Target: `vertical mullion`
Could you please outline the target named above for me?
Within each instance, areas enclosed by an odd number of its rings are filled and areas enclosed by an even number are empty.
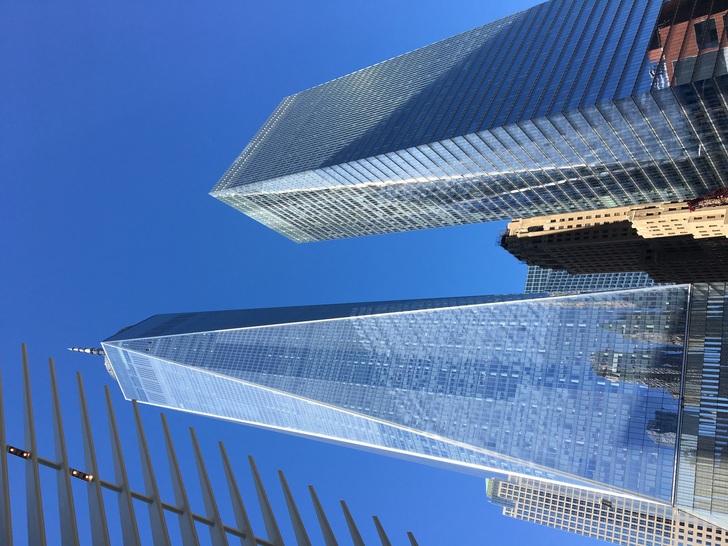
[[[652,6],[658,3],[654,0],[649,0],[644,3],[644,8],[639,25],[633,36],[633,42],[629,54],[630,62],[626,63],[617,83],[613,97],[614,99],[623,98],[629,95],[632,97],[640,84],[640,79],[643,74],[644,61],[648,60],[648,51],[646,51],[640,61],[640,65],[637,71],[631,91],[627,94],[622,91],[629,82],[626,77],[630,72],[629,64],[636,55],[640,55],[641,51],[636,49],[644,30],[648,28],[650,21],[655,21],[650,29],[651,33],[658,32],[657,25],[659,15],[659,11],[656,15],[654,20],[650,18]],[[651,34],[649,39],[646,39],[649,48],[649,44],[651,40]]]
[[[685,43],[691,38],[688,37],[692,28],[692,30],[695,37],[698,50],[691,74],[690,81],[694,86],[697,82],[703,80],[694,80],[700,66],[701,50],[706,49],[705,43],[708,32],[707,33],[709,27],[708,22],[711,19],[715,20],[713,11],[714,9],[714,2],[711,2],[708,12],[703,20],[688,26],[685,39],[683,46],[683,51],[685,47]],[[701,22],[705,22],[706,27],[706,31],[703,35],[700,44],[697,43],[697,35],[695,32],[695,25]],[[720,51],[716,52],[716,63],[718,62]],[[691,16],[691,23],[695,14],[694,10]],[[717,20],[716,22],[716,31],[717,29]],[[720,45],[720,38],[719,40],[719,47]],[[697,17],[703,17],[702,15]]]
[[[527,44],[519,52],[523,57],[524,64],[519,66],[518,70],[523,72],[525,76],[518,86],[518,78],[512,78],[507,88],[503,93],[500,101],[496,108],[497,126],[504,126],[510,123],[514,123],[519,118],[508,119],[511,112],[518,102],[522,102],[522,108],[526,106],[531,94],[536,86],[530,80],[536,71],[534,67],[539,59],[541,50],[545,45],[548,36],[555,36],[551,42],[551,49],[553,44],[560,41],[558,35],[562,28],[554,28],[554,20],[561,20],[562,25],[568,20],[573,4],[568,6],[565,14],[560,11],[560,7],[557,2],[548,2],[541,19],[535,24],[529,25],[529,30],[534,30],[533,35],[529,32],[525,33],[529,39]],[[527,95],[524,100],[522,94],[525,88]],[[538,49],[534,54],[533,48]]]
[[[694,27],[693,23],[696,3],[693,4],[688,21],[687,27],[680,46],[680,49],[675,66],[676,69],[680,66],[680,62],[685,58],[685,52],[689,39],[690,41],[691,27],[694,35]],[[677,76],[677,71],[674,71],[670,84],[671,87],[678,85]],[[692,77],[695,67],[694,66],[689,79],[688,83],[692,82]],[[677,9],[674,17],[676,18],[678,13]],[[695,64],[697,65],[697,55]]]
[[[606,6],[601,12],[595,26],[595,31],[591,36],[588,45],[579,44],[586,47],[586,53],[582,60],[579,71],[575,75],[562,112],[583,107],[585,98],[591,83],[596,81],[595,75],[609,42],[609,38],[614,30],[614,22],[618,15],[622,0],[606,0],[602,2]],[[602,28],[607,29],[604,37],[598,40],[599,33]],[[591,62],[591,65],[584,66],[584,62]],[[594,53],[596,53],[596,60],[594,61]],[[612,7],[614,11],[610,14]]]
[[[662,9],[661,7],[655,27],[654,32],[656,31],[661,51],[660,58],[658,62],[657,70],[650,87],[650,93],[654,93],[658,89],[657,86],[659,79],[659,68],[662,63],[668,80],[668,86],[673,85],[673,78],[670,74],[667,63],[666,52],[673,36],[675,25],[672,24],[668,26],[668,30],[664,42],[660,34],[660,28],[665,28],[659,26],[660,20],[660,15],[662,15]],[[675,16],[673,16],[672,22],[674,22]]]
[[[619,0],[608,26],[608,30],[599,53],[597,60],[594,64],[589,79],[585,84],[578,106],[586,106],[590,104],[598,104],[600,95],[613,72],[614,59],[624,52],[621,47],[625,38],[625,33],[635,8],[635,2],[626,2]],[[608,46],[614,43],[614,49],[610,55]],[[612,100],[614,96],[604,99],[605,100]],[[627,11],[626,17],[623,11]]]
[[[590,13],[588,4],[583,2],[571,6],[562,18],[563,22],[558,31],[562,45],[552,63],[545,62],[544,66],[547,76],[545,81],[540,81],[530,90],[528,100],[523,102],[521,109],[514,119],[520,122],[532,119],[540,114],[547,114],[549,109],[542,109],[542,102],[550,89],[553,94],[549,107],[553,103],[553,99],[558,93],[559,87],[565,75],[565,71],[558,68],[567,68],[576,51],[572,44],[575,37],[577,42],[584,32],[584,25],[580,24],[583,17],[588,19]],[[540,93],[535,100],[530,99],[534,92]],[[553,45],[549,55],[554,56]],[[564,24],[568,22],[571,24],[565,29]],[[576,13],[572,14],[572,10],[576,6]],[[556,86],[552,87],[553,81],[557,82]]]

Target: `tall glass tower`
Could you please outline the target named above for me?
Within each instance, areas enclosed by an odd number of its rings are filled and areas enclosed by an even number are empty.
[[[217,198],[296,241],[303,242],[542,215],[692,198],[728,184],[728,137],[725,16],[728,11],[726,0],[551,0],[530,9],[405,54],[285,98],[210,193]]]
[[[720,366],[728,357],[728,302],[725,285],[681,285],[548,298],[494,296],[237,311],[156,315],[103,341],[108,363],[127,398],[415,458],[610,490],[681,506],[707,515],[728,514],[728,469],[723,461],[728,438],[728,389]]]

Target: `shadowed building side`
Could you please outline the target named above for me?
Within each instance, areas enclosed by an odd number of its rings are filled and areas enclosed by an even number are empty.
[[[529,266],[528,268],[524,292],[528,294],[548,293],[554,295],[561,295],[624,289],[650,287],[656,284],[647,274],[640,272],[626,272],[603,274],[594,274],[572,275],[564,270],[556,270],[544,268],[537,266]]]
[[[283,101],[210,193],[215,197],[298,242],[323,240],[691,198],[728,184],[726,101],[728,94],[723,18],[728,7],[723,0],[583,2],[579,0],[551,0],[525,11],[394,58],[290,96]]]
[[[706,205],[700,200],[597,210],[516,220],[509,224],[501,240],[501,246],[529,265],[552,269],[562,269],[573,275],[607,273],[643,272],[658,283],[721,282],[728,280],[728,204],[723,204],[726,198],[714,199],[715,204]]]

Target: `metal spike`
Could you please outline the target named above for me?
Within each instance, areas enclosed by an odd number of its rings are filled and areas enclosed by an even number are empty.
[[[95,546],[110,546],[109,534],[99,473],[86,401],[81,374],[77,372],[77,377],[81,415],[86,469],[94,478],[88,484],[88,497],[89,511],[92,534],[92,541]]]
[[[355,523],[347,505],[343,499],[340,502],[347,524],[354,546],[365,546],[364,542],[360,533]]]
[[[326,546],[338,546],[335,536],[321,505],[317,495],[313,486],[309,485],[308,487],[313,503]]]
[[[241,546],[256,546],[256,540],[236,481],[228,458],[223,443],[218,442],[231,501],[238,529],[243,532],[245,536],[240,538]]]
[[[212,520],[213,524],[210,528],[211,541],[214,546],[227,546],[228,543],[223,524],[215,499],[213,491],[194,429],[190,426],[190,431],[201,490],[207,518]]]
[[[10,496],[8,474],[7,448],[2,388],[2,380],[0,376],[0,477],[0,531],[2,534],[0,536],[0,542],[12,546],[13,542],[12,535],[12,525]]]
[[[199,546],[199,542],[188,498],[186,492],[181,472],[167,423],[166,418],[164,414],[160,414],[168,459],[171,478],[177,507],[181,510],[179,517],[180,532],[184,546]]]
[[[124,546],[141,546],[137,522],[125,465],[122,448],[112,404],[109,387],[105,386],[105,392],[109,430],[116,483],[122,489],[117,494],[117,500],[122,530],[122,534]]]
[[[43,515],[42,496],[41,492],[37,448],[33,412],[27,349],[23,343],[22,352],[24,381],[25,437],[26,445],[31,454],[28,466],[26,468],[26,492],[28,536],[29,543],[40,546],[45,546],[46,542],[45,524]]]
[[[56,459],[60,461],[60,471],[56,472],[57,482],[57,489],[59,508],[59,515],[61,531],[61,540],[63,545],[78,545],[79,541],[75,508],[70,478],[70,472],[64,430],[62,420],[61,408],[53,360],[52,357],[49,361],[49,369],[51,384],[51,392],[53,403],[53,427]]]
[[[159,492],[143,427],[137,401],[133,399],[132,404],[134,413],[141,463],[145,485],[146,494],[151,500],[148,509],[153,541],[155,546],[171,546],[161,499]]]
[[[269,542],[277,546],[283,546],[284,544],[264,487],[253,458],[250,456],[248,457],[261,510]]]
[[[391,546],[391,543],[386,534],[377,516],[372,516],[379,536],[382,546]]]
[[[278,472],[281,484],[296,538],[299,545],[307,546],[311,546],[311,544],[299,512],[287,483],[285,476],[280,469]]]

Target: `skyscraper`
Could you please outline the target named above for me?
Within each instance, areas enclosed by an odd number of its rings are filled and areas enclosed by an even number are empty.
[[[551,0],[530,9],[377,64],[285,98],[210,193],[217,198],[296,241],[312,241],[692,198],[728,184],[725,23],[726,0],[617,0],[613,1]]]
[[[510,517],[625,546],[661,545],[668,546],[692,546],[696,544],[723,546],[728,544],[728,532],[705,521],[668,505],[632,498],[610,495],[603,491],[574,487],[561,484],[531,479],[513,477],[508,480],[486,479],[486,492],[492,503],[503,507],[503,515]]]
[[[431,461],[610,489],[680,506],[708,519],[728,515],[728,471],[723,460],[728,438],[725,385],[719,366],[727,357],[726,285],[680,285],[552,298],[482,297],[163,315],[154,316],[103,341],[109,365],[127,398]]]
[[[501,246],[522,261],[532,265],[555,269],[563,269],[572,274],[585,274],[643,272],[656,282],[667,283],[708,282],[728,281],[728,194],[724,204],[696,208],[688,201],[603,209],[574,213],[552,215],[511,221],[501,239]]]

